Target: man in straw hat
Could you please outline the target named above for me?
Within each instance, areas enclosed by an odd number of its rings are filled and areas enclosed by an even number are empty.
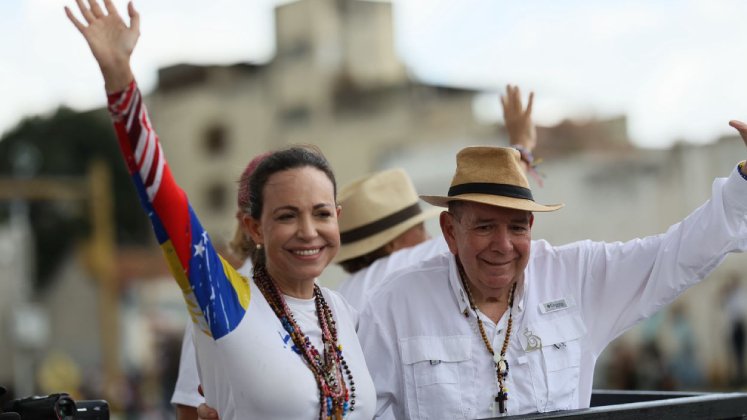
[[[580,242],[558,247],[530,238],[535,213],[559,210],[562,204],[545,205],[535,202],[522,169],[518,151],[499,147],[467,147],[458,153],[456,173],[446,196],[421,196],[425,201],[448,209],[440,215],[441,230],[451,252],[394,273],[372,298],[360,317],[359,336],[378,393],[377,414],[383,418],[414,419],[436,418],[461,419],[589,407],[595,361],[607,344],[621,333],[675,299],[677,295],[709,274],[728,253],[747,250],[747,171],[742,161],[727,178],[714,181],[711,199],[665,233],[623,243]],[[744,140],[747,144],[747,124],[731,121]]]
[[[391,169],[365,176],[343,187],[339,194],[339,203],[343,209],[340,219],[341,248],[335,260],[350,276],[340,284],[339,291],[354,308],[362,310],[369,297],[390,273],[441,253],[448,252],[448,248],[442,236],[430,241],[423,221],[440,214],[440,209],[435,208],[421,209],[418,195],[410,178],[403,169]],[[500,96],[505,125],[511,145],[521,151],[523,159],[522,164],[527,171],[532,171],[530,156],[537,143],[536,131],[531,117],[534,95],[531,91],[525,109],[518,86],[507,85],[505,95]]]

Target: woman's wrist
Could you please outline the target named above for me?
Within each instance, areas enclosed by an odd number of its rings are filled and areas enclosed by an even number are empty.
[[[126,63],[105,65],[100,66],[101,71],[104,79],[106,93],[109,94],[119,92],[127,88],[134,79],[134,75],[128,62],[124,62]]]

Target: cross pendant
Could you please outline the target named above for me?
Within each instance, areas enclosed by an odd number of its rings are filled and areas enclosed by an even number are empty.
[[[499,392],[499,394],[495,397],[494,408],[494,412],[497,405],[498,412],[497,414],[505,415],[507,413],[506,404],[507,398],[507,394],[504,392]]]

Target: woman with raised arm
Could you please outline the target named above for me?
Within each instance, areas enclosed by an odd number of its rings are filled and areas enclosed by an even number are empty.
[[[328,163],[318,150],[308,147],[294,147],[274,152],[259,164],[249,179],[249,206],[241,217],[242,224],[256,244],[253,277],[250,281],[241,275],[217,253],[190,206],[184,193],[176,184],[167,165],[130,67],[130,57],[139,36],[139,16],[132,3],[128,3],[129,27],[120,16],[110,0],[105,0],[103,9],[95,0],[76,0],[83,19],[79,20],[69,8],[65,8],[68,17],[86,39],[104,77],[109,106],[122,153],[142,202],[175,278],[181,288],[195,327],[194,337],[206,402],[218,409],[221,419],[272,418],[315,419],[368,419],[373,416],[375,393],[355,332],[356,314],[339,295],[316,285],[315,281],[340,248],[335,179]]]

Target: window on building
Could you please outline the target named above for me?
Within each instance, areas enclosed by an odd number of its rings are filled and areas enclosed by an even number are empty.
[[[311,114],[310,110],[307,106],[301,105],[289,107],[284,110],[281,115],[282,121],[283,124],[292,125],[300,125],[307,124],[311,118]]]
[[[218,212],[223,211],[226,207],[228,203],[228,192],[226,186],[222,183],[217,182],[207,187],[205,195],[207,205],[211,211]]]
[[[225,127],[218,124],[214,124],[206,129],[204,133],[204,144],[206,152],[211,156],[221,155],[225,153],[227,148],[227,131]]]
[[[287,58],[294,59],[299,59],[304,58],[308,56],[311,50],[311,45],[309,41],[305,39],[298,39],[288,43],[290,44],[282,51],[283,56]]]

